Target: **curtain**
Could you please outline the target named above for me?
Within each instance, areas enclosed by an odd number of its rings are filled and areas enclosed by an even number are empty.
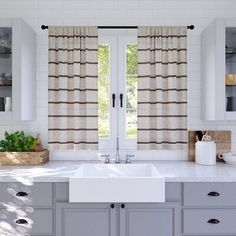
[[[161,149],[186,149],[187,145],[187,27],[138,27],[138,136],[137,140],[138,144],[138,149],[152,149],[156,150]]]
[[[49,27],[49,99],[48,104],[49,108],[48,113],[49,139],[48,143],[50,149],[55,150],[62,149],[66,150],[71,149],[89,149],[93,150],[98,148],[98,72],[98,64],[97,60],[98,46],[98,35],[96,27]]]

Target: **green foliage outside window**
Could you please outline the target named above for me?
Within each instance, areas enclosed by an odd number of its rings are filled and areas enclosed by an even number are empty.
[[[109,136],[110,131],[109,122],[109,107],[110,99],[109,101],[110,93],[110,80],[109,75],[110,77],[109,64],[109,57],[110,59],[109,50],[109,46],[107,45],[99,45],[98,52],[98,117],[99,117],[98,121],[99,137],[102,138],[108,138]]]

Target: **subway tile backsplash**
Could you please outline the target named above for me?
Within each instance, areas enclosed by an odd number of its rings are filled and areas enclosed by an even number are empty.
[[[25,122],[21,123],[17,122],[3,121],[0,122],[0,137],[2,137],[5,130],[12,131],[22,129],[33,135],[40,132],[43,145],[47,146],[47,116],[48,112],[47,101],[48,94],[47,89],[47,77],[48,67],[47,62],[48,54],[47,50],[48,44],[47,31],[41,31],[40,24],[53,25],[157,25],[187,25],[194,24],[196,29],[188,32],[188,109],[189,117],[188,128],[191,130],[205,129],[216,130],[232,130],[232,150],[236,152],[236,121],[206,122],[201,120],[201,82],[200,67],[201,69],[200,50],[200,33],[205,26],[215,17],[235,17],[235,12],[236,2],[232,0],[222,1],[217,1],[207,0],[198,2],[189,0],[189,1],[162,0],[158,1],[148,0],[149,1],[117,0],[76,0],[26,0],[22,1],[14,0],[0,0],[0,17],[22,17],[37,33],[37,95],[37,120],[33,122]],[[149,160],[170,158],[175,159],[187,159],[187,153],[183,152],[160,152],[148,151],[146,152],[136,151],[136,159],[149,159]],[[98,157],[97,152],[81,151],[76,153],[72,151],[70,152],[52,152],[52,159],[93,159]],[[199,6],[204,4],[204,10]]]

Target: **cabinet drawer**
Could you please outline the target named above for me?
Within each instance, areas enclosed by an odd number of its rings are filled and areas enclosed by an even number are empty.
[[[31,207],[25,208],[21,208],[17,209],[8,207],[10,208],[2,209],[0,209],[0,221],[2,226],[4,225],[8,227],[0,227],[0,235],[36,235],[40,234],[47,235],[53,234],[53,210],[49,209],[32,209]]]
[[[185,209],[183,215],[183,230],[184,234],[218,234],[216,235],[222,234],[224,235],[236,233],[235,221],[236,217],[236,209]]]
[[[236,183],[184,183],[184,206],[236,206]]]
[[[5,207],[6,204],[12,203],[18,207],[25,206],[49,207],[52,206],[53,198],[53,188],[52,184],[46,183],[33,183],[33,185],[29,186],[24,185],[20,183],[1,183],[0,186],[0,207]]]

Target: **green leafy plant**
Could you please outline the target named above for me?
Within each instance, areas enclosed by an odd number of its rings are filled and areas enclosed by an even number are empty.
[[[0,143],[0,151],[3,152],[13,152],[15,151],[20,152],[24,152],[33,151],[33,146],[35,142],[35,138],[29,135],[27,135],[22,131],[16,131],[18,132],[10,133],[6,132],[4,133],[5,137],[5,139],[1,140]]]

